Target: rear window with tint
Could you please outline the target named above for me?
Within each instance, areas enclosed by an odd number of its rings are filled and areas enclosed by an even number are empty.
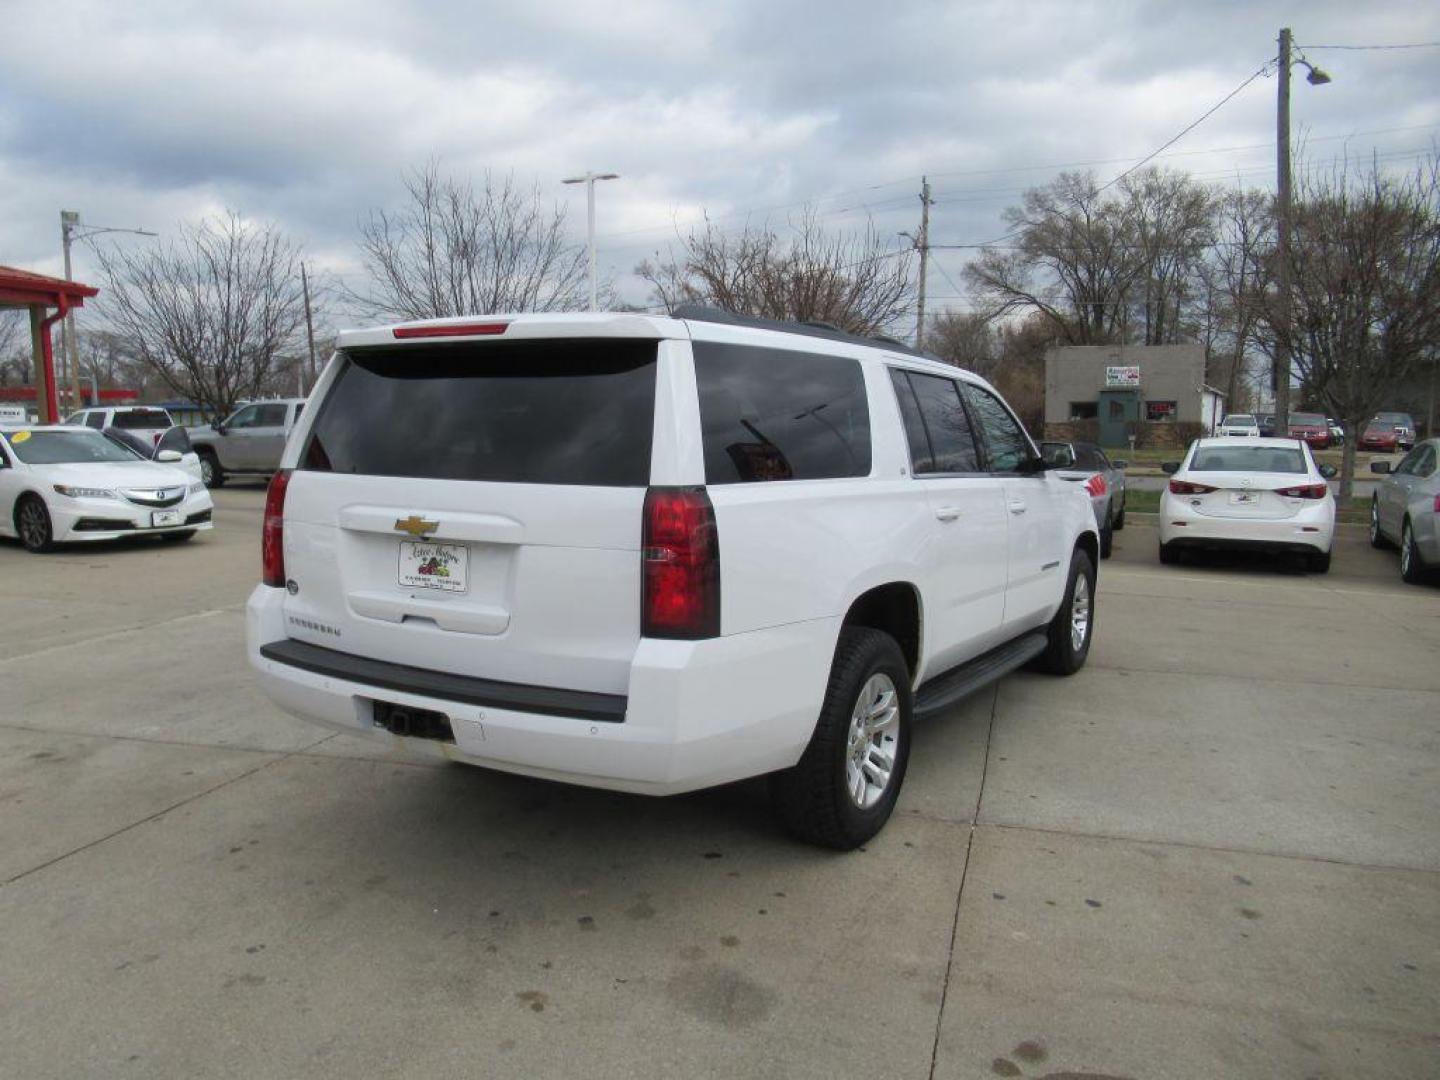
[[[1232,445],[1197,448],[1192,461],[1188,467],[1188,471],[1223,472],[1267,472],[1305,474],[1308,470],[1302,450],[1283,447],[1238,446]]]
[[[167,411],[160,409],[131,409],[129,410],[117,410],[114,415],[112,426],[122,430],[149,429],[168,429],[174,425]]]
[[[541,484],[640,487],[649,483],[655,389],[656,341],[567,340],[501,343],[449,343],[350,350],[328,395],[320,405],[301,465],[302,469],[384,476]]]
[[[850,358],[709,342],[694,342],[693,351],[701,417],[706,478],[708,484],[816,479],[864,476],[870,473],[871,451],[868,405],[860,363]]]

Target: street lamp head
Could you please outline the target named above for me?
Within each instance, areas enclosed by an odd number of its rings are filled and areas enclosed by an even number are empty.
[[[619,178],[619,174],[613,173],[607,173],[603,174],[595,175],[594,179],[599,180],[607,180]]]
[[[1300,60],[1308,69],[1307,80],[1311,85],[1318,86],[1324,85],[1329,83],[1333,80],[1328,74],[1321,69],[1312,65],[1306,61]]]

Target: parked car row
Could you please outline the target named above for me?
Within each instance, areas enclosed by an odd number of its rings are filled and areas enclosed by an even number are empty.
[[[1385,452],[1410,449],[1414,445],[1416,434],[1415,422],[1408,413],[1382,412],[1369,421],[1360,432],[1356,445],[1358,449]],[[1314,449],[1323,449],[1344,444],[1346,436],[1343,427],[1333,418],[1310,412],[1292,412],[1289,417],[1287,437],[1303,440]],[[1226,415],[1214,434],[1220,437],[1279,437],[1274,414],[1237,413]]]

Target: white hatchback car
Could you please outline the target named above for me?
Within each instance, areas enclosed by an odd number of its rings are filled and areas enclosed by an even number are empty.
[[[161,460],[147,461],[122,444],[92,429],[66,426],[38,426],[0,431],[0,535],[16,536],[29,551],[44,553],[60,543],[103,540],[150,534],[179,542],[211,528],[212,502],[206,487],[176,467],[180,454],[162,450]]]
[[[1289,551],[1303,555],[1312,570],[1323,573],[1329,570],[1336,509],[1327,481],[1335,472],[1332,466],[1317,466],[1309,447],[1301,440],[1272,438],[1238,441],[1222,437],[1196,440],[1182,461],[1161,466],[1171,476],[1159,508],[1160,562],[1173,564],[1184,549],[1219,548]]]
[[[838,848],[855,847],[885,824],[904,779],[913,717],[937,712],[1026,662],[1068,675],[1083,665],[1092,637],[1099,531],[1087,492],[1049,469],[1016,417],[986,381],[891,342],[703,310],[668,319],[635,314],[521,315],[405,324],[344,333],[270,481],[262,533],[263,577],[247,604],[247,647],[264,691],[292,713],[347,732],[366,732],[404,750],[572,783],[663,795],[769,774],[778,816],[796,836]]]

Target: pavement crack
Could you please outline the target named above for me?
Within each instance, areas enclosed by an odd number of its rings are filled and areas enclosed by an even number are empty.
[[[18,873],[0,883],[0,888],[7,887],[39,872],[160,818],[180,808],[248,778],[264,770],[300,754],[336,737],[336,734],[329,734],[299,750],[277,754],[272,758],[193,795],[189,796],[146,816]]]

